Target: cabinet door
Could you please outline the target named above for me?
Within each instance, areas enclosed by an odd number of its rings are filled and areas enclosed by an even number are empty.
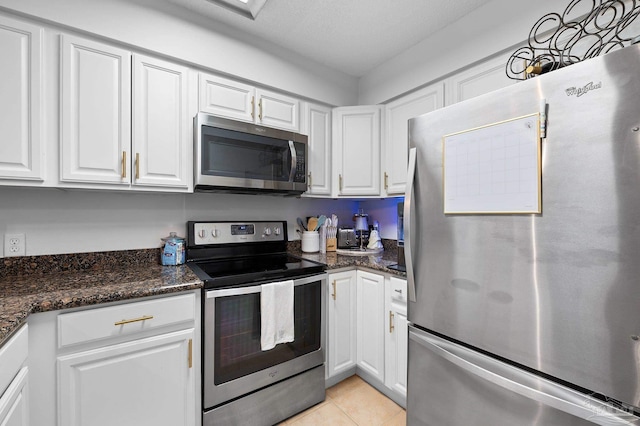
[[[307,160],[308,162],[308,194],[317,195],[331,195],[331,109],[323,106],[307,103],[306,111],[306,115],[308,126],[308,141],[309,151]]]
[[[133,82],[133,167],[134,185],[141,185],[188,188],[188,156],[190,143],[189,132],[191,121],[187,115],[187,77],[188,69],[168,62],[140,55],[134,55]]]
[[[385,287],[386,291],[385,302],[386,321],[385,334],[385,385],[390,388],[401,396],[406,398],[407,378],[408,323],[407,318],[407,292],[406,280],[394,277],[390,277]]]
[[[28,380],[28,367],[23,367],[16,376],[0,398],[0,425],[5,426],[29,426],[28,403],[28,396],[27,386]]]
[[[61,68],[61,95],[62,99],[61,118],[61,180],[69,182],[90,182],[121,184],[129,184],[130,144],[131,67],[130,53],[122,49],[72,36],[62,35],[61,40],[62,49]]]
[[[256,124],[289,130],[296,132],[300,130],[299,116],[300,112],[300,102],[298,99],[262,89],[256,89],[256,99],[258,99]]]
[[[364,271],[357,271],[357,365],[384,383],[384,309],[384,276]]]
[[[505,68],[509,55],[499,55],[452,76],[445,81],[447,92],[445,99],[446,106],[481,95],[516,83],[516,81],[507,77]]]
[[[170,426],[195,424],[195,379],[192,364],[192,342],[194,330],[190,329],[129,342],[58,357],[58,400],[59,424],[71,426],[96,426],[129,425]]]
[[[335,145],[334,182],[334,194],[345,196],[380,195],[380,140],[381,106],[360,106],[358,107],[341,107],[333,110],[333,126],[334,134],[333,141]]]
[[[2,54],[0,61],[0,128],[2,132],[0,147],[0,178],[38,180],[43,180],[43,174],[41,158],[42,152],[41,121],[41,90],[42,66],[41,62],[43,30],[38,27],[0,16],[0,50]]]
[[[348,271],[329,275],[328,298],[328,328],[327,359],[328,377],[331,377],[356,365],[356,271]]]
[[[408,119],[436,110],[444,106],[444,84],[440,83],[425,88],[394,101],[385,106],[385,138],[382,146],[383,180],[382,185],[386,195],[403,195],[405,191],[408,159]]]
[[[200,111],[227,118],[250,122],[254,122],[255,100],[255,90],[253,86],[248,85],[224,78],[208,74],[200,73],[199,80],[199,97]]]

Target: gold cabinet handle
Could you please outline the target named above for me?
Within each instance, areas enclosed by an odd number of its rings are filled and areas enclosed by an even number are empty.
[[[343,179],[341,174],[339,174],[339,190],[342,191],[343,187]]]
[[[190,370],[193,366],[193,339],[189,339],[188,348],[188,368],[190,368]]]
[[[387,190],[388,190],[388,175],[386,171],[384,174],[384,189]]]
[[[140,154],[138,153],[136,153],[135,160],[135,179],[139,179],[140,173]]]
[[[262,123],[263,116],[262,103],[262,97],[259,101],[259,119]]]
[[[124,151],[122,152],[121,171],[121,175],[123,179],[126,178],[126,163],[127,163],[126,159],[127,155],[126,151]]]
[[[120,321],[114,323],[115,326],[118,326],[131,323],[143,321],[152,319],[155,317],[148,315],[146,315],[141,317],[132,319],[124,319]]]
[[[389,332],[392,333],[393,333],[393,329],[395,328],[393,324],[394,315],[392,311],[389,311]]]
[[[334,300],[336,300],[336,280],[333,280],[332,284],[333,288],[333,292],[332,295],[331,295]]]
[[[252,119],[255,119],[255,96],[252,96],[251,103],[251,115]]]
[[[308,183],[308,188],[311,188],[312,184],[312,176],[311,172],[309,172],[308,177],[309,178]]]

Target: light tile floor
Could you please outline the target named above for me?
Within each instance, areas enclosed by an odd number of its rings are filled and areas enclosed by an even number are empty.
[[[294,426],[328,425],[335,426],[349,425],[368,426],[404,426],[406,422],[406,413],[404,409],[375,389],[359,377],[355,375],[328,389],[327,388],[325,401],[287,420],[279,425]]]

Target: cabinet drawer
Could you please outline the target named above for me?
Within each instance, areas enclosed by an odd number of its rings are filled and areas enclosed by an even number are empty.
[[[391,277],[389,286],[390,294],[392,301],[401,303],[406,305],[407,301],[407,284],[406,280],[398,278]]]
[[[195,294],[183,295],[94,309],[58,315],[58,347],[62,348],[71,345],[116,337],[130,335],[181,323],[193,323],[195,319]]]
[[[6,342],[0,349],[0,397],[2,395],[20,370],[27,358],[28,352],[28,330],[26,324],[21,329]]]

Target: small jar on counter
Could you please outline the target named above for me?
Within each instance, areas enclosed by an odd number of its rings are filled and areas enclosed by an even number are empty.
[[[179,237],[175,232],[170,232],[170,236],[162,238],[164,245],[162,251],[162,265],[179,265],[184,264],[186,255],[185,250],[186,241],[183,237]]]

